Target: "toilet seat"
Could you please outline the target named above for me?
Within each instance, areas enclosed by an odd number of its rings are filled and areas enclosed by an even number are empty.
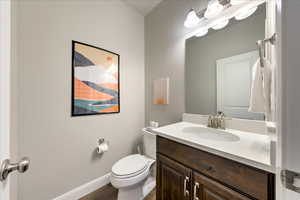
[[[135,177],[143,173],[147,170],[147,166],[144,166],[146,167],[141,170],[137,172],[131,174],[125,175],[120,175],[113,173],[111,174],[115,177],[121,179],[126,179],[130,178]]]
[[[110,180],[113,186],[119,189],[122,188],[135,185],[138,184],[142,184],[143,181],[149,176],[151,167],[155,161],[155,160],[146,157],[139,154],[133,154],[135,155],[130,155],[120,160],[113,165]]]
[[[130,178],[138,175],[146,171],[148,167],[148,159],[143,156],[139,154],[134,154],[123,158],[114,164],[112,168],[112,174],[117,178]]]

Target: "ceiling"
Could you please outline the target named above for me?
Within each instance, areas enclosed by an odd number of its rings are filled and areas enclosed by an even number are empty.
[[[122,0],[126,3],[135,9],[143,15],[145,16],[153,10],[162,0]]]

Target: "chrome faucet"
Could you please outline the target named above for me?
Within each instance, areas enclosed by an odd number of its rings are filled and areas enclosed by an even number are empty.
[[[214,116],[210,115],[209,114],[208,120],[208,124],[207,126],[211,128],[223,129],[227,128],[225,126],[225,114],[222,112],[218,112],[218,114]]]
[[[211,128],[213,128],[213,124],[214,116],[210,115],[208,117],[208,121],[207,126]]]
[[[217,114],[218,119],[218,121],[217,119],[218,124],[217,128],[222,129],[226,130],[224,129],[226,128],[225,125],[225,114],[222,112],[218,112],[218,116]]]
[[[217,120],[216,116],[210,115],[209,114],[208,121],[208,125],[207,126],[211,128],[217,128],[217,123],[218,125]]]

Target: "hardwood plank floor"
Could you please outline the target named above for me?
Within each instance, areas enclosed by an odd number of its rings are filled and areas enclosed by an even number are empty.
[[[143,200],[156,200],[156,190],[155,189]]]
[[[116,200],[117,198],[117,190],[110,184],[109,184],[83,197],[78,200]]]
[[[117,195],[118,193],[116,189],[110,184],[109,184],[81,198],[78,200],[117,200]],[[156,200],[156,191],[155,189],[143,200]]]

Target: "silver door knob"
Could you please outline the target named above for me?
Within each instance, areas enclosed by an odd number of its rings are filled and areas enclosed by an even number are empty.
[[[1,182],[5,181],[10,173],[14,171],[19,171],[17,172],[23,173],[27,171],[29,167],[30,162],[29,158],[25,157],[24,157],[17,163],[11,163],[9,159],[4,160],[1,165],[0,172],[0,180]]]

